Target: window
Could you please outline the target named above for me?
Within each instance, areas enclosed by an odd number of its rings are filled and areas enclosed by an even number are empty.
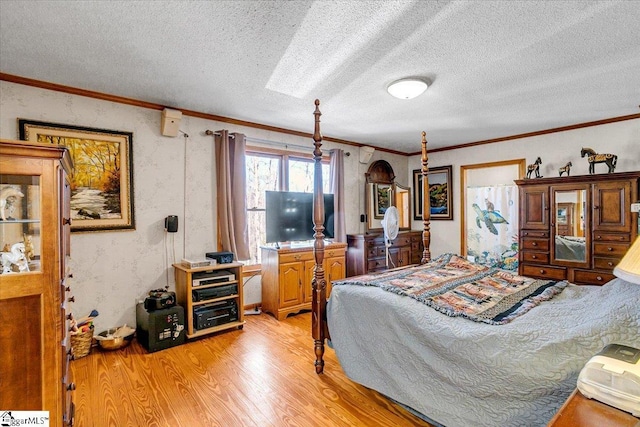
[[[247,264],[251,265],[260,264],[260,246],[264,245],[266,240],[265,223],[265,191],[284,191],[313,192],[313,183],[314,163],[312,158],[299,155],[264,152],[250,150],[246,154],[247,217],[250,251],[250,259]],[[323,159],[322,165],[323,177],[323,191],[328,194],[329,188],[330,167],[328,159]]]

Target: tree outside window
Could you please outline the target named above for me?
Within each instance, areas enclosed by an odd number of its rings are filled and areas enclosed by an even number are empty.
[[[246,154],[247,217],[250,251],[250,259],[246,264],[251,265],[260,264],[260,246],[265,244],[266,239],[265,191],[282,191],[313,192],[314,163],[311,158],[295,157],[290,154],[278,154],[264,153],[251,151]],[[329,192],[329,162],[324,160],[322,164],[323,180],[323,190],[325,194]],[[288,179],[283,179],[284,175]]]

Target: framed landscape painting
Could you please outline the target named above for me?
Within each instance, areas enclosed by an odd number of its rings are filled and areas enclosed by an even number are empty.
[[[428,173],[428,177],[430,193],[430,218],[436,220],[453,220],[452,191],[452,165],[448,166],[429,168]],[[422,220],[422,207],[423,203],[422,194],[422,169],[415,169],[413,173],[414,197],[414,220]]]
[[[71,230],[77,232],[119,230],[135,229],[133,196],[132,159],[132,133],[43,122],[23,119],[18,119],[20,139],[35,142],[63,145],[68,148],[73,162],[73,168],[69,176],[71,188]]]

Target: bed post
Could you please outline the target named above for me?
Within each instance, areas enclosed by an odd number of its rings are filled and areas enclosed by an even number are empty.
[[[423,205],[422,210],[423,228],[423,232],[422,236],[424,249],[421,261],[421,264],[431,261],[430,246],[430,193],[428,181],[428,162],[427,147],[426,132],[423,130],[421,143],[422,147],[422,154],[421,158],[422,166],[422,183]]]
[[[322,137],[320,130],[320,119],[321,113],[319,109],[320,100],[315,99],[315,127],[313,137],[315,149],[314,153],[314,203],[313,207],[314,237],[314,251],[315,263],[312,284],[312,334],[316,359],[315,368],[317,374],[323,373],[324,363],[323,357],[326,334],[326,285],[325,272],[323,267],[324,255],[324,200],[322,182],[322,153],[321,149]]]

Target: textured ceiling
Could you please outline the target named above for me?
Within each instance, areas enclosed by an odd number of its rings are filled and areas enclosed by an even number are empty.
[[[426,130],[431,149],[639,113],[640,94],[640,1],[185,1],[5,1],[0,1],[0,72],[195,111],[312,133],[314,98],[321,99],[323,135],[404,152],[418,151],[421,130]],[[427,92],[412,100],[397,100],[386,93],[387,84],[405,76],[426,76],[434,82]]]

